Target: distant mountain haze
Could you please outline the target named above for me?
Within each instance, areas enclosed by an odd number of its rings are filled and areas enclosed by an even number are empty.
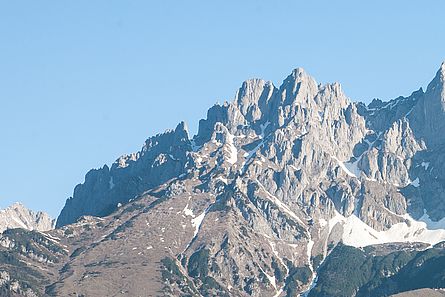
[[[17,202],[10,206],[4,209],[0,210],[0,233],[7,229],[18,228],[22,228],[27,230],[48,231],[54,228],[55,222],[49,215],[41,211],[37,212],[28,209],[22,204]]]

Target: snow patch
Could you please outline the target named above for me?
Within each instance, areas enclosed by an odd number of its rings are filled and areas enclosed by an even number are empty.
[[[16,223],[22,228],[24,229],[28,229],[33,230],[32,226],[28,227],[25,223],[16,217],[14,216],[12,216],[12,220]]]
[[[424,208],[424,213],[422,217],[419,220],[419,221],[424,222],[427,226],[428,229],[431,230],[445,229],[445,217],[438,221],[434,221],[430,218],[425,209]]]
[[[309,231],[307,231],[308,238],[309,238],[306,251],[308,260],[308,264],[310,269],[312,272],[312,276],[311,281],[309,285],[309,287],[306,292],[303,293],[303,296],[308,296],[309,292],[314,288],[317,282],[318,278],[317,274],[313,267],[311,259],[313,246],[314,246],[314,242],[312,239],[312,237]]]
[[[204,211],[204,212],[195,218],[191,220],[192,225],[195,229],[194,233],[194,237],[196,237],[197,234],[204,218],[206,214],[206,211]]]
[[[270,125],[270,121],[268,121],[264,124],[261,124],[260,127],[261,130],[259,138],[262,139],[264,138],[264,133],[266,128]]]
[[[228,132],[227,133],[227,142],[229,153],[229,157],[226,161],[234,165],[237,161],[238,157],[238,153],[237,149],[234,144],[233,141],[234,136]]]
[[[307,251],[308,262],[311,263],[311,258],[312,250],[314,243],[314,241],[310,238],[307,246],[307,250],[306,253]]]
[[[195,217],[194,213],[193,215],[193,210],[189,208],[188,207],[188,203],[183,210],[182,212],[187,216]]]
[[[289,271],[286,264],[285,264],[283,260],[279,255],[278,251],[275,248],[275,243],[270,240],[268,240],[268,242],[271,247],[273,254],[275,255],[282,265],[286,270],[286,275],[288,275]],[[283,285],[278,291],[275,285],[276,292],[277,291],[274,297],[276,297],[280,296],[283,291],[285,284],[283,284]],[[266,238],[270,238],[267,235],[263,234]]]
[[[360,177],[360,171],[357,166],[357,161],[353,163],[344,163],[334,156],[332,156],[333,159],[337,161],[338,164],[346,174],[352,177],[358,178],[359,175]]]
[[[356,215],[352,215],[346,218],[337,212],[329,222],[329,232],[339,222],[343,227],[343,234],[342,239],[344,244],[356,247],[363,247],[371,245],[395,242],[421,242],[433,245],[445,240],[445,218],[438,222],[433,222],[426,213],[422,217],[419,221],[414,220],[408,213],[402,216],[409,223],[403,222],[395,224],[389,229],[385,231],[377,231],[372,228],[359,219]]]
[[[258,184],[267,195],[270,201],[271,201],[276,205],[284,212],[286,213],[292,218],[299,223],[304,226],[306,226],[306,225],[294,212],[290,210],[288,206],[282,202],[275,196],[273,195],[269,192],[266,189],[257,179],[256,181]]]
[[[267,277],[269,281],[275,289],[276,291],[277,287],[276,289],[276,283],[275,276],[272,276],[268,274],[263,270],[261,266],[259,266],[259,267],[263,274]]]
[[[55,241],[59,242],[61,239],[57,237],[50,235],[52,234],[46,233],[40,233],[47,237]]]
[[[279,297],[283,291],[283,288],[280,288],[277,292],[273,297]]]
[[[354,161],[356,162],[345,162],[344,164],[345,166],[354,176],[359,177],[360,177],[362,171],[359,169],[358,164],[359,160]]]
[[[223,183],[228,184],[228,180],[227,179],[220,176],[215,179],[217,180],[221,180]]]
[[[425,170],[428,170],[430,163],[431,162],[422,162],[421,165]]]
[[[245,154],[244,152],[244,156],[246,160],[244,161],[243,165],[248,163],[253,156],[255,155],[258,150],[264,143],[262,140],[255,148],[250,151],[246,152]]]
[[[282,258],[279,256],[278,252],[275,248],[275,243],[269,240],[268,239],[269,244],[271,247],[272,251],[276,257],[277,257],[280,262],[286,269],[287,271],[287,266],[284,262]]]

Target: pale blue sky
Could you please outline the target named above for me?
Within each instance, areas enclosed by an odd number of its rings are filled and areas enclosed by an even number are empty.
[[[174,127],[181,120],[187,121],[192,131],[196,131],[198,121],[214,102],[232,98],[243,80],[253,77],[261,77],[279,84],[295,67],[302,66],[320,82],[339,81],[351,99],[368,102],[375,97],[389,99],[426,86],[445,57],[445,1],[284,1],[237,0],[213,1],[97,1],[85,0],[67,1],[0,1],[0,207],[5,207],[15,201],[22,201],[30,208],[48,211],[53,217],[57,215],[77,183],[82,182],[86,171],[111,163],[121,154],[137,151],[148,136]]]

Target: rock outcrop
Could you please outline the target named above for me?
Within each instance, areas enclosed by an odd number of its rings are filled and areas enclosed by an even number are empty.
[[[54,227],[55,220],[50,217],[49,215],[44,212],[35,212],[26,208],[23,204],[19,203],[14,203],[14,204],[4,209],[0,210],[0,232],[7,230],[5,229],[22,228],[28,230],[47,231],[53,229]]]
[[[174,129],[147,139],[140,152],[122,156],[114,162],[110,169],[106,164],[101,169],[93,169],[86,174],[84,183],[75,187],[73,197],[68,199],[65,206],[58,218],[56,226],[59,227],[74,222],[83,215],[105,216],[116,210],[118,205],[127,202],[140,194],[184,173],[186,168],[193,165],[187,156],[187,152],[191,151],[191,144],[185,123],[181,123]]]

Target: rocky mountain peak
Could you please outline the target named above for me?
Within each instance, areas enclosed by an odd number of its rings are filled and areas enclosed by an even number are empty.
[[[305,72],[303,68],[295,68],[292,72],[283,82],[280,88],[282,94],[281,98],[284,105],[289,105],[308,100],[316,95],[318,91],[317,83],[316,83],[315,79]]]
[[[47,214],[43,212],[35,212],[27,208],[20,202],[17,202],[4,209],[0,210],[0,233],[7,229],[22,228],[28,230],[46,231],[50,230],[54,228],[54,220]]]
[[[295,80],[299,80],[301,81],[305,79],[310,77],[306,72],[304,68],[300,67],[296,67],[298,68],[293,69],[290,75],[291,76],[295,78]]]
[[[245,81],[240,88],[236,94],[234,103],[238,108],[240,112],[248,122],[254,122],[260,119],[267,110],[274,95],[276,89],[272,82],[259,79],[251,79]]]
[[[417,137],[424,139],[427,145],[434,147],[441,145],[445,143],[445,135],[443,132],[445,128],[445,63],[443,63],[433,79],[429,84],[425,93],[421,95],[416,105],[408,115],[413,129]]]
[[[441,65],[434,78],[428,86],[427,91],[433,91],[439,89],[442,94],[441,93],[442,97],[444,95],[443,91],[445,87],[445,60]]]

